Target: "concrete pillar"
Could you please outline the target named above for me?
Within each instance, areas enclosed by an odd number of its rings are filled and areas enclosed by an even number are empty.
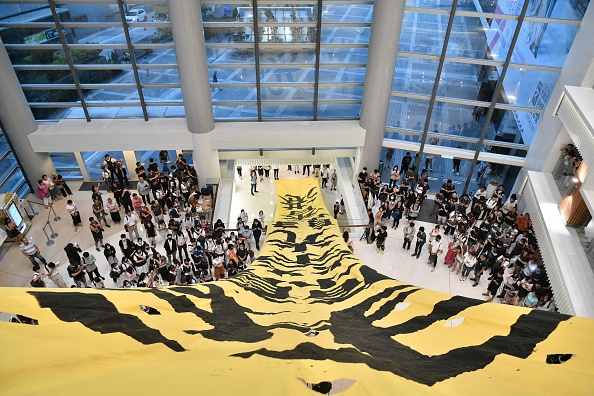
[[[201,187],[208,183],[218,183],[221,176],[220,171],[218,151],[212,148],[211,140],[212,136],[216,131],[202,134],[192,134],[193,147],[194,147],[192,155],[194,162],[194,166],[196,170],[199,184]]]
[[[215,128],[210,87],[202,19],[199,0],[175,0],[169,2],[169,11],[179,72],[183,95],[187,126],[193,137],[193,158],[200,186],[206,184],[206,179],[220,178],[220,171],[217,150],[213,150],[210,138]]]
[[[37,128],[36,123],[16,75],[3,42],[0,42],[0,120],[12,144],[15,154],[19,159],[22,165],[24,173],[34,188],[43,174],[51,175],[55,169],[48,153],[38,153],[34,152],[28,138],[28,134],[35,132]]]
[[[384,0],[375,0],[374,5],[368,55],[360,124],[366,131],[364,150],[360,151],[361,155],[357,159],[355,172],[358,174],[363,167],[367,167],[369,174],[378,167],[382,146],[390,97],[398,47],[404,12],[404,1]]]

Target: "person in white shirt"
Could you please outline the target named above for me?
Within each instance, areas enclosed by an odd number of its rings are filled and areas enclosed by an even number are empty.
[[[71,200],[67,201],[66,209],[70,214],[72,218],[74,226],[75,226],[75,231],[79,228],[77,227],[82,227],[82,222],[79,211],[76,204]]]
[[[137,189],[139,192],[141,196],[142,200],[145,205],[149,205],[150,203],[149,195],[151,191],[151,188],[149,184],[143,177],[139,177],[139,180],[137,184]]]
[[[470,272],[474,267],[475,266],[477,261],[476,254],[474,251],[471,251],[467,252],[463,260],[463,264],[462,275],[460,281],[465,281],[467,278]]]
[[[434,272],[436,267],[437,261],[437,259],[439,255],[443,250],[443,245],[441,241],[441,235],[436,235],[435,237],[435,241],[430,244],[429,249],[429,262],[433,264],[433,266],[431,272]]]
[[[59,262],[53,263],[55,262],[49,262],[46,268],[48,272],[47,275],[50,279],[57,287],[62,288],[66,288],[67,286],[62,276],[58,271],[58,268]]]
[[[55,185],[52,179],[47,176],[48,175],[43,175],[42,178],[43,183],[47,185],[52,199],[57,200],[61,199],[61,198],[57,196],[57,190],[55,189]]]
[[[124,218],[124,226],[127,231],[128,231],[129,239],[131,240],[135,240],[132,235],[134,233],[136,237],[136,239],[141,237],[140,236],[138,232],[138,218],[135,213],[134,213],[129,210],[128,210],[125,217]]]

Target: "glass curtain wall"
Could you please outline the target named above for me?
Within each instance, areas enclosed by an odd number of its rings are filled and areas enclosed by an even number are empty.
[[[20,164],[4,131],[2,124],[0,124],[0,195],[8,192],[15,193],[22,199],[31,192],[31,187],[25,177]]]
[[[450,20],[453,2],[440,0],[407,0],[386,127],[385,139],[424,143],[425,150],[446,147],[453,155],[436,156],[420,152],[420,169],[428,167],[431,190],[439,189],[444,179],[451,179],[470,190],[476,190],[477,186],[492,179],[512,185],[518,172],[517,168],[506,165],[504,158],[501,164],[491,164],[488,179],[477,178],[476,172],[485,166],[463,158],[472,158],[482,152],[524,157],[531,143],[588,4],[590,0],[531,0],[522,15],[524,1],[457,1],[455,12]],[[515,31],[519,26],[519,32],[513,48],[511,46]],[[451,33],[446,43],[446,31],[451,21]],[[488,109],[493,105],[492,116],[487,118]],[[395,154],[392,165],[399,161]],[[505,64],[509,54],[509,64]]]
[[[278,2],[262,0],[252,2],[205,0],[201,5],[215,119],[267,120],[278,119],[323,119],[358,118],[361,104],[373,1],[325,1],[319,0]]]
[[[124,21],[117,3],[113,0],[90,2],[57,0],[52,8],[48,2],[40,1],[34,5],[29,2],[5,1],[0,6],[0,35],[5,45],[34,115],[37,120],[58,120],[62,118],[111,118],[184,116],[181,90],[167,6],[155,0],[142,3],[124,1]]]

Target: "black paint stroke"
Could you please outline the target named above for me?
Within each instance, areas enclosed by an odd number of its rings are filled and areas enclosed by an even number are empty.
[[[65,322],[78,322],[91,330],[103,334],[122,333],[145,345],[156,344],[162,344],[176,352],[182,352],[186,350],[176,341],[167,339],[157,330],[149,327],[136,316],[119,312],[113,303],[101,294],[72,292],[68,293],[58,293],[29,291],[28,293],[36,298],[41,308],[50,308],[59,319]]]

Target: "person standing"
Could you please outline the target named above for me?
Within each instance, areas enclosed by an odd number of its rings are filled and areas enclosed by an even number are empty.
[[[322,172],[322,188],[326,188],[330,174],[329,168],[328,168],[324,165]]]
[[[66,210],[68,211],[71,216],[73,223],[75,227],[75,232],[77,231],[78,227],[82,227],[82,223],[79,211],[76,204],[71,200],[67,200]]]
[[[259,252],[260,248],[260,244],[259,242],[262,234],[263,226],[259,218],[255,218],[253,221],[252,226],[252,232],[254,237],[256,248]]]
[[[120,210],[120,206],[116,201],[111,198],[108,198],[106,206],[106,208],[109,212],[112,220],[114,224],[122,222],[121,221],[121,216],[119,210]]]
[[[413,221],[410,221],[408,225],[404,227],[403,231],[404,235],[404,238],[403,249],[410,250],[411,244],[413,237],[415,234],[415,225]]]
[[[96,250],[100,252],[99,244],[103,247],[104,247],[103,242],[103,229],[98,221],[92,217],[90,217],[89,220],[90,224],[89,225],[95,244]]]
[[[279,167],[276,163],[273,167],[273,171],[274,177],[275,180],[279,180]]]
[[[410,256],[415,256],[418,260],[422,251],[422,248],[426,241],[427,236],[425,232],[425,227],[421,226],[418,231],[416,235],[417,238],[414,253]]]
[[[213,84],[217,84],[218,82],[218,78],[216,70],[213,75],[212,80]],[[212,90],[214,91],[215,89],[216,88],[220,90],[220,88],[213,86]]]
[[[50,179],[47,175],[43,175],[42,178],[43,183],[47,185],[52,200],[55,200],[60,199],[57,195],[57,190],[55,189],[55,185],[52,179]]]
[[[430,244],[429,249],[429,262],[433,264],[433,266],[431,272],[435,270],[437,262],[437,259],[439,255],[443,250],[443,244],[441,241],[442,238],[441,235],[436,235],[434,241]]]
[[[71,190],[61,175],[60,175],[56,172],[54,172],[52,177],[55,185],[62,193],[65,198],[68,195],[72,195],[72,191]]]
[[[401,162],[401,168],[400,166],[401,172],[399,173],[404,174],[408,171],[410,164],[412,160],[412,156],[411,156],[410,152],[406,152],[406,153]]]
[[[110,227],[105,216],[105,209],[102,202],[98,199],[95,199],[93,204],[92,207],[93,212],[96,218],[99,223],[103,220],[105,224],[106,227]]]
[[[251,191],[251,195],[254,195],[254,192],[258,193],[257,188],[257,177],[255,169],[254,171],[253,169],[250,175]]]
[[[333,170],[333,172],[330,177],[331,183],[331,191],[336,191],[337,183],[337,175],[336,170]]]
[[[151,187],[149,183],[145,180],[145,178],[139,175],[139,180],[137,184],[137,189],[141,195],[142,201],[145,205],[149,205],[150,199],[149,200],[149,195],[151,191]]]
[[[175,240],[173,238],[173,234],[169,233],[166,240],[165,239],[164,247],[167,256],[167,260],[171,263],[176,259],[177,251],[177,244]]]
[[[381,255],[385,254],[385,244],[387,237],[387,227],[385,226],[380,226],[377,231],[376,240],[377,252],[380,252],[381,249]]]
[[[340,202],[338,201],[336,201],[333,208],[334,214],[334,218],[337,219],[337,215],[339,214],[340,210]]]
[[[47,265],[47,261],[41,255],[38,246],[34,243],[33,239],[27,239],[26,237],[22,237],[19,247],[23,255],[29,259],[32,264],[34,269],[40,267],[37,261],[44,265]]]
[[[67,269],[68,273],[75,283],[78,288],[82,283],[85,287],[89,287],[86,281],[84,266],[74,261],[70,261]]]
[[[62,276],[58,271],[58,268],[59,262],[53,263],[55,262],[49,262],[46,268],[48,272],[47,273],[48,278],[58,287],[61,288],[66,288],[67,286],[65,281]]]
[[[242,180],[242,166],[240,165],[238,165],[236,169],[239,177],[240,177],[240,180]]]
[[[134,240],[132,234],[134,233],[137,239],[138,238],[140,237],[138,231],[138,218],[135,213],[131,212],[133,211],[128,210],[127,212],[126,210],[126,215],[124,218],[124,226],[128,234],[130,240]]]
[[[83,255],[81,264],[85,267],[85,270],[90,280],[96,279],[98,277],[105,281],[105,278],[101,276],[97,267],[96,263],[96,259],[93,255],[88,252],[84,252]]]
[[[43,201],[43,205],[47,206],[51,205],[52,201],[51,196],[48,185],[43,182],[43,180],[38,180],[38,186],[37,184],[39,198],[40,197]]]

